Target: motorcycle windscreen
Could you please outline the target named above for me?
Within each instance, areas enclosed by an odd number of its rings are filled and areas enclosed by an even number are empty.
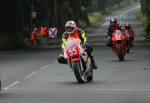
[[[121,35],[123,33],[119,30],[118,30],[115,32],[115,36],[116,40],[121,40]]]
[[[65,44],[65,48],[68,49],[78,46],[80,43],[80,39],[72,38],[68,38],[68,39]]]

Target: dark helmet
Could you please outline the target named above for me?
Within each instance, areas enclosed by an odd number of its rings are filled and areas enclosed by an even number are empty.
[[[117,19],[115,18],[111,18],[110,20],[110,24],[112,27],[116,27],[115,26],[117,23]]]
[[[126,23],[125,26],[126,30],[127,29],[131,27],[129,23]]]
[[[116,23],[115,24],[117,23],[117,19],[115,18],[111,18],[110,20],[110,24],[114,23],[112,24]]]

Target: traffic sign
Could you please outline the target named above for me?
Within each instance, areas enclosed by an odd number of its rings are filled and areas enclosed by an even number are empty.
[[[48,33],[49,33],[49,37],[54,38],[56,38],[58,30],[57,28],[49,28]]]

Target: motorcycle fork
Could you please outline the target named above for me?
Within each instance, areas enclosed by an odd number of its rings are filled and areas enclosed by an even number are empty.
[[[82,62],[81,57],[79,57],[80,59],[79,63],[80,62],[81,71],[84,71],[84,68]]]
[[[70,67],[72,72],[73,72],[72,63],[72,61],[70,57],[68,60],[68,63]]]

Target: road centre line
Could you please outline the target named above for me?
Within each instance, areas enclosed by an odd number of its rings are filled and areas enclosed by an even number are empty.
[[[29,78],[38,73],[38,71],[35,71],[30,74],[25,77],[28,78]]]
[[[4,88],[4,90],[7,90],[12,87],[18,84],[19,83],[21,82],[19,81],[17,81]]]
[[[28,78],[29,78],[35,75],[40,71],[38,70],[35,71],[30,74],[25,77]],[[50,65],[48,64],[40,68],[40,70],[44,70],[45,69]]]
[[[40,71],[38,70],[35,71],[30,74],[26,76],[26,79],[31,77],[35,75]],[[44,69],[48,68],[49,64],[46,65],[40,68],[40,70],[44,70]]]
[[[7,90],[12,87],[18,84],[19,83],[21,82],[19,81],[15,81],[17,82],[14,82],[11,84],[3,88],[5,90]],[[33,72],[25,77],[27,79],[35,75],[40,71],[37,70]],[[39,69],[42,70],[46,69],[49,65],[50,64],[46,65]]]
[[[44,69],[48,68],[49,64],[46,65],[40,68],[40,70],[44,70]]]
[[[137,6],[131,9],[129,9],[121,14],[119,18],[120,19],[128,13],[131,12],[136,9],[140,7],[140,5]],[[109,25],[109,22],[106,22],[101,25],[105,26]],[[110,17],[112,16],[108,17],[108,18],[112,18]],[[120,22],[121,24],[121,21]]]
[[[120,19],[121,18],[126,14],[133,11],[134,10],[140,7],[140,5],[137,6],[133,8],[128,10],[120,15]]]

